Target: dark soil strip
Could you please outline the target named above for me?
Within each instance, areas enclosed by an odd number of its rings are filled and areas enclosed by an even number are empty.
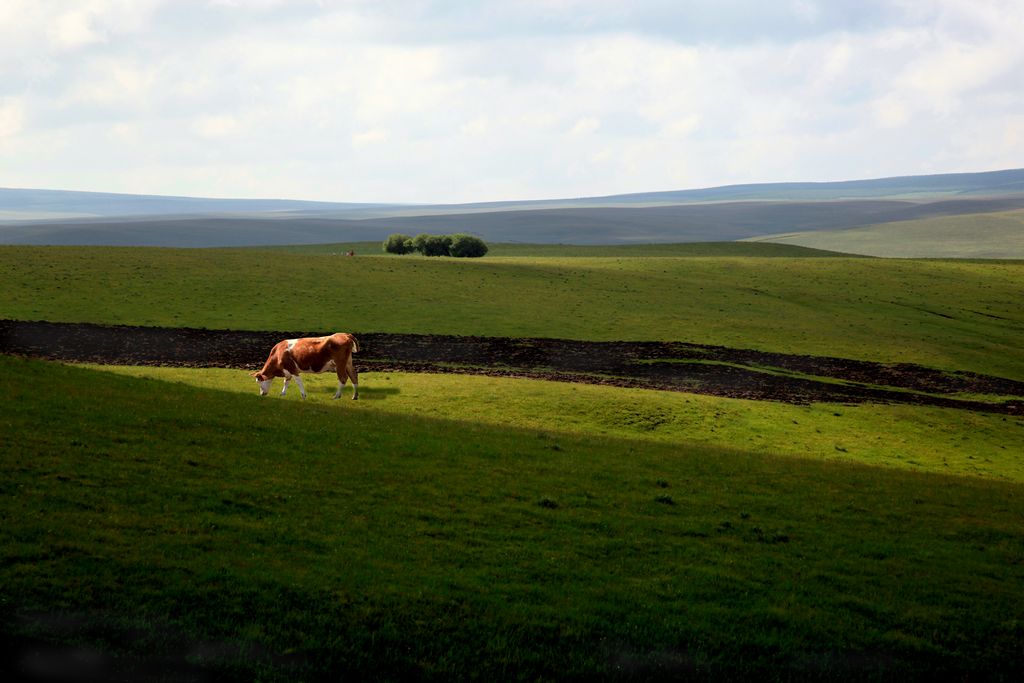
[[[507,338],[418,335],[355,332],[361,349],[356,357],[358,370],[458,373],[535,378],[571,382],[680,391],[730,397],[806,404],[811,402],[919,404],[1015,415],[1024,414],[1024,382],[964,372],[949,373],[911,364],[884,364],[828,357],[804,356],[674,342],[596,342],[532,338]],[[323,335],[325,331],[266,332],[74,324],[0,320],[0,352],[74,362],[258,369],[273,345],[280,339]],[[999,403],[959,400],[951,396],[960,393],[994,394],[1021,398]]]

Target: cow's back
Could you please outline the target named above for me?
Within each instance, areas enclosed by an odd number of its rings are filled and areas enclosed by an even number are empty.
[[[356,349],[355,337],[346,333],[336,333],[323,337],[288,339],[280,341],[273,348],[265,370],[272,370],[274,375],[289,374],[298,374],[302,372],[312,372],[316,373],[345,367],[350,361],[352,352]]]
[[[355,350],[355,339],[353,335],[346,333],[334,333],[327,338],[330,344],[333,349],[342,350],[350,346]]]

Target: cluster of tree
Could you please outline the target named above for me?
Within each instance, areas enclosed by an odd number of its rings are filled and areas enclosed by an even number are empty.
[[[432,235],[424,233],[411,237],[407,235],[397,233],[391,235],[384,241],[383,246],[385,252],[397,254],[403,254],[418,252],[426,256],[481,257],[487,253],[488,248],[484,241],[478,237],[461,233],[450,235]]]

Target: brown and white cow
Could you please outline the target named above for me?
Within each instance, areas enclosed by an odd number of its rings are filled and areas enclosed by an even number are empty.
[[[340,397],[347,378],[352,380],[354,391],[352,399],[358,399],[358,375],[353,365],[352,354],[358,350],[358,345],[354,336],[346,333],[337,333],[324,337],[291,339],[283,340],[274,346],[261,371],[252,374],[258,383],[261,396],[266,396],[275,377],[284,377],[284,386],[280,395],[285,396],[290,380],[294,380],[298,385],[302,398],[306,399],[306,391],[299,375],[303,372],[317,373],[331,371],[336,371],[339,383],[334,399]]]

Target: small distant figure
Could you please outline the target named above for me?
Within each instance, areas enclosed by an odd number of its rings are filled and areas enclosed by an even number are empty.
[[[356,254],[357,253],[353,250],[348,250],[345,255],[350,257],[354,257]]]

